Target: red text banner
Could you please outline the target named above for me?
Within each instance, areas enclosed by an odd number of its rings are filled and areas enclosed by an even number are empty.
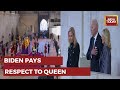
[[[26,65],[24,64],[29,65],[33,64],[36,65],[34,64],[39,65],[62,65],[63,63],[63,57],[37,57],[23,56],[17,56],[13,57],[7,56],[8,57],[4,57],[3,62],[4,60],[4,65],[22,65],[22,64]]]
[[[90,76],[90,68],[42,68],[34,69],[36,68],[32,69],[31,68],[25,69],[19,69],[5,68],[4,71],[4,76]]]

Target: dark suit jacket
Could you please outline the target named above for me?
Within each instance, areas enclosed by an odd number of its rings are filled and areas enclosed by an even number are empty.
[[[77,43],[75,48],[74,49],[73,42],[68,49],[68,54],[67,67],[78,67],[79,58],[80,50],[79,44]]]
[[[92,57],[91,57],[92,43],[92,38],[90,39],[90,43],[88,51],[86,56],[87,58],[87,60],[91,60],[91,71],[99,72],[100,71],[99,60],[102,49],[103,46],[101,37],[98,32],[98,35],[96,39],[95,46],[95,48],[96,46],[98,50],[98,54],[96,55],[92,55]]]

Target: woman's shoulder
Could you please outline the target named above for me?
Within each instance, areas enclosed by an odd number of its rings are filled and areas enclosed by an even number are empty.
[[[80,47],[79,43],[77,41],[76,46],[76,47]]]
[[[75,50],[80,51],[80,46],[78,42],[77,41],[75,48]]]

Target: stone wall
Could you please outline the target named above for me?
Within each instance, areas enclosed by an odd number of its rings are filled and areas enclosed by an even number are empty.
[[[19,26],[18,31],[20,35],[20,36],[24,36],[23,35],[26,31],[30,29],[30,28],[32,24],[32,32],[38,32],[38,14],[33,14],[35,13],[31,14],[21,14],[20,17],[19,23],[18,28]]]
[[[16,34],[16,29],[19,19],[19,14],[13,14],[15,13],[11,14],[9,14],[11,13],[6,11],[6,13],[3,13],[3,11],[0,11],[0,42],[2,40],[2,36],[4,36],[3,40],[4,42],[2,43],[5,43],[9,41],[9,33],[10,35],[12,31],[14,34],[15,36]]]

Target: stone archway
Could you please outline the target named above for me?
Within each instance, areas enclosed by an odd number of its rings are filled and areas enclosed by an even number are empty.
[[[44,31],[45,31],[45,34],[46,38],[49,38],[49,31],[48,24],[49,14],[48,13],[46,14],[39,14],[38,12],[38,37],[40,37],[43,32]],[[41,23],[45,23],[45,25],[41,25]],[[48,30],[43,30],[44,29],[46,28]],[[42,30],[40,29],[42,28]],[[41,26],[42,26],[42,27],[41,27]]]

